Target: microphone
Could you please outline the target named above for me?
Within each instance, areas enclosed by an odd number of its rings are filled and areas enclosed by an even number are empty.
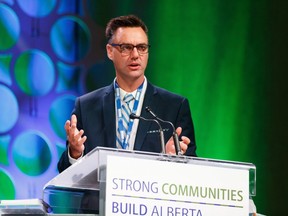
[[[162,151],[162,153],[166,154],[166,151],[164,139],[164,135],[162,127],[158,120],[154,119],[147,119],[143,117],[137,115],[133,113],[131,113],[129,117],[132,119],[140,119],[146,121],[153,121],[157,123],[159,127],[159,132],[160,140]]]
[[[148,105],[145,109],[148,112],[156,119],[164,123],[166,123],[170,124],[173,130],[173,139],[175,147],[176,155],[183,155],[181,151],[180,143],[179,142],[179,138],[175,128],[172,122],[163,120],[156,115],[151,109]]]

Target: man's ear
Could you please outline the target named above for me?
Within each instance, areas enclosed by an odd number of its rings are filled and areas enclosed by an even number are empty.
[[[108,44],[106,46],[106,50],[108,58],[113,61],[113,57],[112,46]]]

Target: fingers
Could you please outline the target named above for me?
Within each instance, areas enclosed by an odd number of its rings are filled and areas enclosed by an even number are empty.
[[[64,127],[66,132],[67,138],[74,134],[77,128],[76,127],[77,123],[77,119],[76,115],[73,114],[71,117],[71,120],[67,120],[65,123]]]
[[[188,146],[190,143],[190,139],[188,137],[184,136],[181,137],[182,141],[180,142],[180,146],[182,154],[185,154],[188,148]]]
[[[71,126],[73,124],[77,125],[77,118],[75,114],[74,113],[71,117]]]
[[[78,133],[77,128],[77,119],[76,115],[73,114],[71,117],[71,120],[67,120],[65,123],[64,127],[67,135],[67,139],[73,137],[75,133]]]
[[[77,128],[76,127],[77,123],[77,119],[76,115],[73,114],[71,117],[71,123],[70,121],[71,127],[70,129],[71,133],[75,133],[75,132]]]
[[[188,137],[184,136],[181,137],[182,143],[186,144],[184,145],[189,145],[190,143],[190,139]]]
[[[66,132],[67,137],[68,136],[70,128],[70,123],[71,125],[70,120],[67,120],[65,123],[64,127]]]
[[[175,154],[176,151],[175,150],[174,142],[172,137],[170,137],[170,138],[166,144],[165,146],[166,152],[166,154]]]
[[[176,132],[178,135],[179,137],[182,132],[182,129],[183,128],[180,127],[176,128]]]
[[[190,143],[190,139],[188,137],[184,136],[181,137],[180,145],[181,153],[184,154],[185,154],[188,148],[188,146]],[[174,141],[172,137],[171,137],[166,144],[166,153],[169,154],[174,154],[175,156],[176,152]],[[176,132],[178,135],[179,137],[182,132],[182,128],[180,127],[179,126],[176,130]]]
[[[189,138],[185,136],[181,136],[180,147],[182,155],[183,154],[185,154],[188,148],[189,143],[190,145],[190,140]],[[176,133],[178,134],[179,137],[182,132],[182,128],[180,127],[179,127],[176,129]]]
[[[185,154],[188,148],[188,146],[190,142],[187,142],[183,140],[180,142],[181,153],[184,154]]]
[[[76,147],[79,147],[83,145],[87,138],[86,136],[83,136],[84,132],[84,130],[80,130],[79,132],[74,134],[75,135],[71,137],[71,143],[69,143]]]
[[[79,130],[81,131],[76,135],[73,138],[71,142],[69,142],[70,154],[70,156],[76,159],[80,157],[82,154],[85,148],[85,146],[84,144],[87,138],[86,136],[82,136],[84,132],[83,130]]]
[[[83,137],[84,131],[85,130],[80,130],[79,132],[74,134],[73,141],[79,142],[80,145],[81,139],[82,135]]]
[[[84,135],[84,130],[80,130],[80,132],[77,128],[77,119],[76,115],[72,114],[71,119],[66,121],[64,126],[69,144],[70,156],[74,157],[72,158],[77,158],[81,156],[83,151],[85,147],[84,144],[87,139],[87,137],[82,135]]]

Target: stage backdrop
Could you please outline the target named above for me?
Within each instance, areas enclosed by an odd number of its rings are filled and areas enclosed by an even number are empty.
[[[0,0],[0,199],[16,199],[41,198],[43,185],[57,174],[56,164],[65,147],[65,138],[64,123],[69,117],[77,96],[111,83],[115,74],[112,64],[106,56],[104,31],[107,20],[118,15],[135,14],[141,17],[146,23],[149,29],[149,40],[151,47],[146,75],[152,83],[182,95],[189,99],[196,131],[197,152],[200,157],[249,162],[254,163],[257,167],[257,195],[254,200],[259,212],[269,215],[283,214],[286,208],[284,203],[287,192],[287,173],[283,172],[282,164],[288,163],[284,160],[287,150],[287,49],[287,25],[282,21],[287,20],[287,3],[275,0],[243,0],[239,1],[223,0],[188,1],[146,0],[136,1],[132,0],[114,1],[101,0]]]

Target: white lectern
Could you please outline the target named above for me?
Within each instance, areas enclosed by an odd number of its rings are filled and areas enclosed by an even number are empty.
[[[253,164],[193,157],[168,155],[146,152],[130,151],[98,147],[47,183],[43,190],[43,200],[49,205],[51,210],[50,214],[69,214],[118,215],[204,215],[249,215],[249,197],[256,195],[256,168]]]

